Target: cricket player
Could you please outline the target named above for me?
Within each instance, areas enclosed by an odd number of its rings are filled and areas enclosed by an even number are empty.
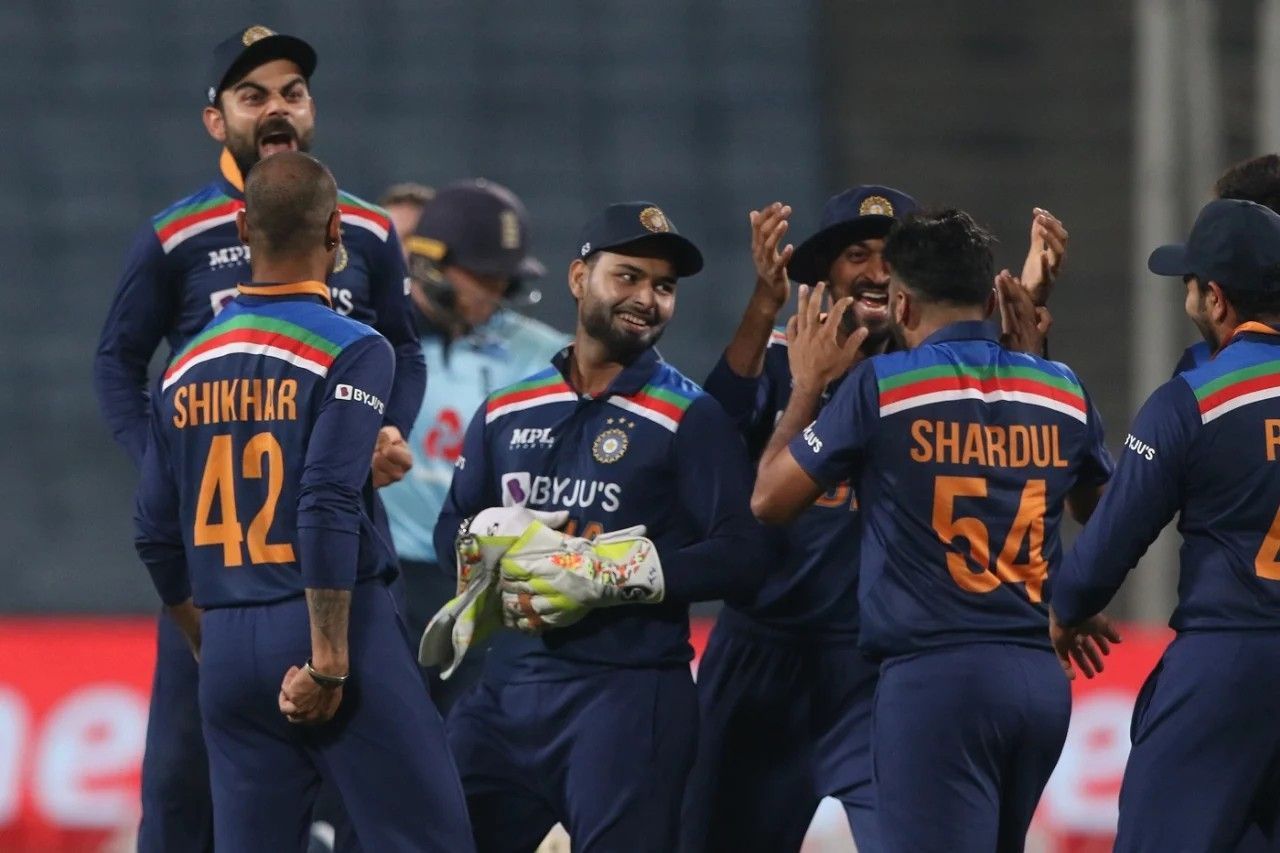
[[[857,498],[850,482],[840,482],[785,528],[775,531],[783,554],[753,601],[722,608],[697,671],[702,719],[698,757],[686,795],[681,844],[686,851],[739,849],[798,850],[821,797],[832,796],[842,801],[860,852],[880,850],[872,781],[870,724],[878,666],[857,648],[858,619],[857,584],[861,526]],[[790,295],[790,280],[812,285],[825,279],[834,295],[854,297],[846,319],[868,332],[863,352],[880,354],[889,346],[888,271],[881,254],[891,226],[918,208],[913,198],[888,186],[855,186],[827,200],[820,229],[797,247],[783,244],[791,208],[778,202],[751,214],[752,244],[758,279],[736,335],[704,385],[739,423],[757,459],[790,397],[792,382],[785,331],[771,328]],[[1032,246],[1023,272],[1028,291],[1043,290],[1062,265],[1068,233],[1048,211],[1035,210],[1032,225]],[[820,403],[826,403],[845,377],[839,376],[823,392]]]
[[[200,711],[208,749],[214,806],[214,842],[217,850],[274,851],[305,849],[313,799],[322,778],[337,784],[366,850],[463,851],[472,847],[461,789],[445,743],[443,723],[425,695],[387,584],[396,573],[395,553],[372,519],[375,498],[368,464],[391,390],[394,359],[390,344],[369,326],[334,312],[327,280],[341,248],[341,215],[336,186],[327,169],[307,155],[288,151],[264,160],[249,173],[236,231],[252,252],[252,279],[214,320],[174,356],[153,397],[150,436],[137,503],[137,547],[166,606],[175,612],[200,663]]]
[[[94,382],[104,417],[135,463],[140,463],[147,436],[147,368],[162,339],[175,354],[235,296],[237,283],[248,276],[250,251],[236,236],[235,215],[243,206],[243,176],[256,161],[278,151],[310,149],[316,115],[308,84],[317,62],[314,50],[303,40],[255,25],[233,35],[215,47],[203,117],[208,134],[224,146],[217,179],[158,214],[137,232],[101,335],[94,366]],[[338,196],[344,233],[328,286],[336,311],[375,326],[395,347],[395,374],[374,459],[376,485],[400,479],[413,460],[402,436],[408,434],[423,394],[426,374],[405,291],[405,270],[397,239],[384,212],[345,192]],[[212,841],[205,753],[198,724],[196,668],[172,621],[161,617],[142,779],[142,816],[139,845],[142,851],[207,851]]]
[[[639,202],[611,205],[585,225],[568,277],[578,319],[574,340],[546,369],[490,395],[470,423],[448,498],[436,528],[436,553],[453,554],[455,538],[465,519],[490,508],[517,506],[569,513],[563,534],[601,541],[643,524],[644,557],[584,578],[544,609],[544,597],[525,591],[503,597],[509,614],[528,627],[560,625],[565,614],[581,620],[532,635],[502,631],[493,642],[479,686],[455,704],[448,725],[480,851],[530,851],[558,820],[566,826],[575,851],[674,851],[685,780],[694,759],[698,722],[697,701],[689,670],[688,603],[707,599],[749,597],[758,585],[769,556],[748,504],[751,472],[742,440],[717,402],[659,357],[654,347],[674,314],[678,282],[702,268],[702,255],[655,204]],[[554,550],[528,565],[514,545],[502,561],[534,573],[539,565],[580,566],[581,551]]]
[[[985,319],[993,307],[991,237],[960,210],[913,215],[888,235],[883,253],[890,270],[889,307],[893,332],[904,349],[862,361],[813,420],[823,389],[861,359],[867,329],[846,333],[843,318],[854,299],[840,298],[825,318],[818,312],[826,285],[801,288],[798,313],[787,329],[793,384],[789,401],[763,454],[751,504],[758,517],[772,525],[790,522],[833,486],[849,480],[859,497],[863,528],[858,565],[860,647],[882,663],[872,713],[872,750],[881,846],[885,851],[1021,851],[1033,811],[1065,739],[1071,704],[1067,683],[1042,632],[1048,626],[1041,587],[1061,557],[1059,529],[1064,503],[1086,516],[1111,469],[1099,419],[1078,379],[1066,366],[1003,348]],[[1087,663],[1098,667],[1108,639],[1089,637]]]
[[[1152,541],[1176,512],[1183,541],[1178,605],[1169,623],[1178,634],[1141,690],[1134,712],[1132,747],[1120,795],[1118,851],[1230,850],[1257,824],[1273,846],[1280,841],[1280,775],[1273,721],[1280,710],[1280,691],[1274,675],[1280,663],[1280,514],[1280,481],[1272,470],[1280,439],[1280,216],[1261,205],[1239,200],[1216,200],[1203,207],[1185,243],[1156,248],[1147,264],[1153,273],[1184,278],[1187,311],[1216,355],[1209,362],[1179,374],[1153,393],[1134,419],[1112,485],[1051,583],[1055,646],[1070,649],[1080,625],[1104,607]]]
[[[432,379],[408,440],[415,464],[406,479],[382,490],[408,598],[406,618],[412,636],[420,636],[433,613],[454,595],[453,569],[442,570],[432,537],[447,495],[470,416],[494,390],[513,384],[542,368],[568,342],[565,335],[512,309],[509,300],[544,274],[544,266],[528,252],[529,228],[526,207],[509,189],[490,181],[475,178],[446,185],[428,202],[404,242],[410,254],[411,291],[423,355]],[[477,680],[483,657],[475,652],[444,682],[435,669],[428,671],[434,703],[446,715],[455,698]]]
[[[404,245],[407,238],[412,235],[428,202],[435,196],[435,190],[425,185],[413,182],[401,182],[388,187],[379,198],[378,203],[386,212],[392,223],[407,263],[408,255]]]

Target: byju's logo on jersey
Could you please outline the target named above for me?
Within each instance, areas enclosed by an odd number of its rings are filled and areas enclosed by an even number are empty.
[[[509,449],[516,450],[546,449],[554,446],[555,440],[551,428],[517,428],[512,430]]]
[[[531,477],[530,472],[509,472],[501,477],[501,486],[503,506],[553,507],[567,509],[587,509],[598,505],[603,512],[614,512],[620,507],[621,487],[618,483],[541,475]]]
[[[334,399],[363,403],[381,414],[385,414],[385,405],[381,399],[370,393],[349,384],[339,383],[335,389]]]
[[[526,472],[515,472],[502,475],[502,502],[504,507],[525,506],[529,499],[531,491],[530,474]]]

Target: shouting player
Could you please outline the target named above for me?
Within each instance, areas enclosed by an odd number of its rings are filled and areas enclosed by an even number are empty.
[[[754,600],[722,608],[698,669],[698,687],[702,716],[698,758],[687,792],[681,840],[686,851],[737,849],[798,850],[821,796],[836,796],[845,808],[859,850],[872,853],[879,849],[872,782],[870,724],[878,665],[858,651],[857,573],[860,527],[857,499],[849,482],[833,487],[779,534],[783,556]],[[793,388],[784,332],[771,327],[790,296],[790,279],[810,285],[826,279],[834,296],[855,299],[846,318],[869,333],[863,351],[882,353],[889,343],[888,272],[882,257],[884,240],[894,222],[917,209],[914,199],[890,187],[857,186],[831,198],[824,207],[821,229],[795,249],[783,244],[791,208],[778,202],[750,215],[757,282],[734,338],[704,386],[740,424],[754,455],[760,454]],[[1042,297],[1062,263],[1068,234],[1049,212],[1036,209],[1023,281],[1028,292]],[[843,379],[841,375],[822,394],[825,403]],[[780,787],[789,793],[784,802],[776,796]]]
[[[1257,203],[1220,199],[1203,207],[1185,243],[1159,247],[1147,262],[1155,274],[1182,277],[1186,285],[1186,310],[1216,354],[1209,362],[1181,373],[1154,392],[1133,420],[1113,483],[1051,584],[1057,647],[1070,649],[1079,624],[1105,607],[1131,569],[1176,512],[1183,541],[1178,604],[1170,623],[1178,634],[1141,691],[1134,713],[1133,744],[1120,795],[1118,851],[1232,850],[1253,824],[1275,844],[1280,838],[1280,777],[1274,721],[1280,706],[1275,674],[1280,662],[1280,480],[1271,468],[1280,452],[1280,216]]]
[[[648,541],[644,560],[571,586],[549,611],[529,602],[539,599],[522,593],[514,601],[520,621],[555,625],[568,609],[587,613],[579,622],[532,636],[503,631],[494,640],[479,686],[457,703],[449,718],[449,732],[481,851],[530,851],[557,820],[566,825],[575,851],[669,851],[675,849],[683,789],[695,752],[699,712],[689,669],[688,602],[752,595],[767,561],[763,535],[749,512],[750,468],[742,441],[717,402],[659,357],[654,347],[674,314],[678,280],[699,272],[703,257],[654,204],[612,204],[585,226],[568,278],[578,320],[573,343],[554,358],[552,366],[490,396],[471,421],[449,495],[436,530],[436,554],[452,556],[461,521],[485,509],[515,505],[570,514],[567,532],[589,538],[643,524]],[[552,551],[542,565],[575,566],[580,554]]]
[[[162,339],[176,353],[232,298],[249,268],[250,250],[238,240],[234,217],[243,207],[243,175],[261,158],[283,150],[307,151],[313,136],[315,111],[308,83],[317,63],[314,50],[303,40],[255,25],[230,37],[215,47],[203,117],[208,134],[224,146],[218,179],[155,216],[136,236],[102,333],[94,366],[94,381],[102,411],[115,437],[139,464],[147,436],[147,368]],[[349,194],[339,193],[344,235],[328,285],[336,311],[375,326],[395,347],[395,378],[374,458],[375,480],[379,485],[401,478],[412,462],[405,442],[423,394],[426,373],[406,298],[404,262],[385,213]],[[208,851],[211,837],[206,759],[198,721],[196,667],[171,621],[159,620],[158,650],[142,773],[141,851]]]
[[[1064,502],[1086,517],[1111,469],[1098,416],[1075,375],[1065,366],[1003,348],[985,319],[993,307],[991,238],[961,211],[911,216],[888,236],[883,252],[890,269],[889,308],[894,335],[905,349],[859,363],[813,422],[824,389],[858,360],[866,329],[845,334],[843,318],[854,298],[840,298],[825,319],[818,312],[825,286],[801,287],[799,311],[787,330],[793,383],[790,399],[762,457],[752,503],[758,517],[773,524],[790,522],[829,489],[848,480],[857,492],[863,519],[858,585],[861,648],[882,663],[874,704],[872,749],[881,845],[887,851],[1021,851],[1033,811],[1066,737],[1070,692],[1044,634],[1048,618],[1041,600],[1043,583],[1060,558],[1059,528]],[[1086,647],[1095,660],[1108,643]]]
[[[284,153],[265,160],[250,171],[236,228],[251,252],[252,282],[239,285],[236,299],[174,356],[153,398],[150,441],[143,467],[137,510],[138,548],[166,605],[174,611],[200,661],[200,710],[210,757],[216,849],[247,851],[299,850],[305,842],[312,802],[321,777],[337,784],[366,850],[467,850],[471,845],[461,790],[445,744],[444,725],[427,698],[386,583],[396,572],[394,553],[373,522],[374,495],[369,464],[395,368],[391,346],[370,327],[335,313],[326,280],[341,251],[341,216],[336,187],[327,169],[304,153]]]

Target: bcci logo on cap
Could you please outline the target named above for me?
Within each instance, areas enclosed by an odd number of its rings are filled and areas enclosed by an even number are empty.
[[[669,222],[665,215],[659,208],[651,206],[642,210],[639,215],[639,221],[648,231],[656,233],[665,233],[670,231],[671,227]]]
[[[243,32],[242,39],[243,45],[247,47],[262,39],[276,34],[274,31],[264,26],[251,26]]]
[[[865,198],[861,203],[859,207],[859,215],[869,215],[894,216],[894,208],[890,201],[882,196],[876,195],[872,195]]]

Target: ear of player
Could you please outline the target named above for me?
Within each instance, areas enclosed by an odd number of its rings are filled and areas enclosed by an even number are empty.
[[[421,637],[418,660],[425,666],[440,666],[442,678],[448,679],[473,644],[481,641],[503,625],[530,633],[571,625],[586,616],[593,608],[623,604],[662,602],[665,594],[664,576],[656,550],[643,525],[603,534],[591,540],[567,535],[555,529],[567,523],[568,513],[531,511],[521,506],[484,509],[466,524],[455,542],[458,571],[458,594],[435,614]]]

